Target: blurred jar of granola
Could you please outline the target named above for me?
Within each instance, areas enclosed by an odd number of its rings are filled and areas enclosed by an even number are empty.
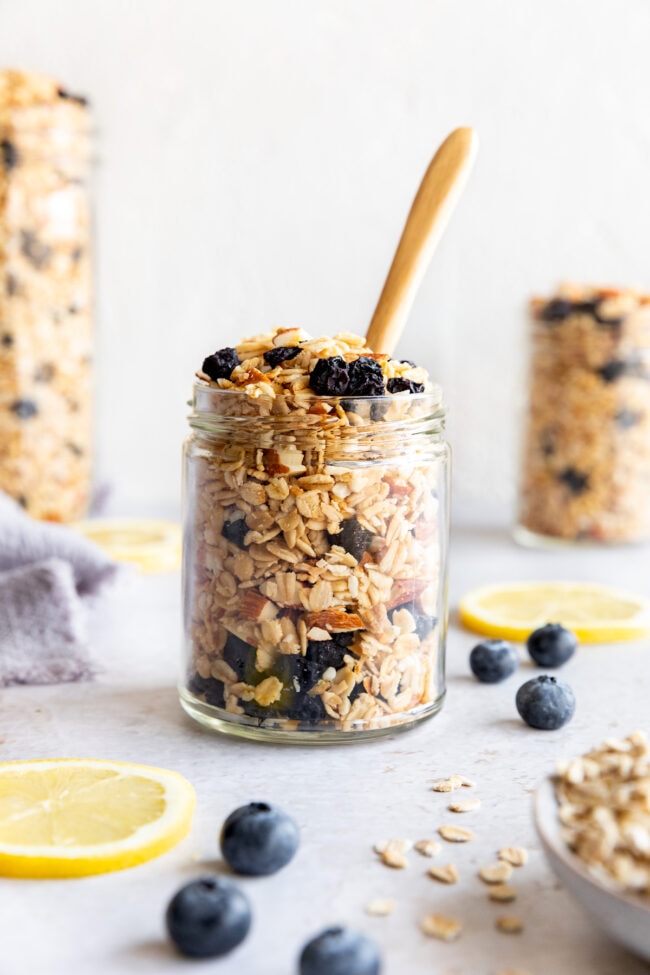
[[[528,394],[528,408],[522,452],[517,538],[524,543],[575,542],[618,543],[638,541],[650,537],[650,295],[627,289],[564,285],[549,299],[534,298],[531,303],[532,336]]]
[[[437,712],[444,697],[444,656],[447,612],[448,448],[443,438],[445,412],[439,388],[414,395],[340,398],[299,394],[294,400],[252,398],[238,390],[221,390],[198,380],[194,388],[191,434],[185,445],[184,611],[185,657],[180,701],[191,716],[211,728],[248,737],[298,741],[336,741],[377,737],[411,725]]]
[[[0,489],[17,499],[34,517],[57,521],[75,520],[86,512],[90,496],[92,452],[92,251],[88,179],[92,153],[92,134],[86,100],[69,93],[50,78],[18,71],[1,71],[0,76]]]

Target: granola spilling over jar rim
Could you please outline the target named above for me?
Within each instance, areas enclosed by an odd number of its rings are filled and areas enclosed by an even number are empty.
[[[650,296],[634,290],[563,285],[552,299],[534,298],[531,303],[532,332],[527,415],[523,447],[517,536],[524,542],[551,540],[615,543],[641,540],[650,536]]]
[[[86,100],[67,91],[57,81],[37,74],[10,70],[0,71],[0,488],[14,497],[35,517],[65,522],[82,517],[88,506],[91,476],[92,260],[90,206],[86,183],[91,159],[92,134]]]
[[[439,710],[444,693],[444,641],[446,625],[446,582],[448,449],[442,438],[444,412],[440,390],[416,364],[371,352],[360,337],[345,333],[315,340],[299,329],[278,329],[208,355],[197,375],[185,459],[185,521],[184,576],[186,666],[180,700],[191,715],[211,727],[248,736],[306,740],[335,740],[372,736],[409,725]]]

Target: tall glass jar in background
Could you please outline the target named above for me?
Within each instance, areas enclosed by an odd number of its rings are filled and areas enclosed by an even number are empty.
[[[92,444],[92,250],[88,180],[92,149],[89,115],[85,99],[70,95],[53,80],[29,73],[0,71],[0,489],[17,499],[33,517],[64,522],[81,517],[88,508],[91,486]]]
[[[265,415],[256,401],[240,391],[219,390],[199,380],[195,383],[190,435],[185,446],[184,610],[185,654],[181,701],[188,714],[210,728],[248,737],[298,741],[336,741],[372,737],[412,725],[440,709],[444,694],[444,658],[447,612],[448,448],[443,439],[444,417],[440,391],[416,395],[334,399],[313,396],[300,413]]]
[[[523,543],[583,542],[618,543],[639,541],[650,537],[650,296],[632,290],[565,285],[550,299],[534,299],[531,304],[532,339],[529,378],[528,409],[523,446],[517,536]]]

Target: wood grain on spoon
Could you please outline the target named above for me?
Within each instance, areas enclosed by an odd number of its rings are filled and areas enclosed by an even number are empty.
[[[478,144],[476,133],[468,126],[453,131],[439,147],[423,178],[411,208],[389,272],[366,335],[367,345],[376,352],[392,354],[400,338],[416,294],[437,245],[442,236],[471,170],[476,155]]]

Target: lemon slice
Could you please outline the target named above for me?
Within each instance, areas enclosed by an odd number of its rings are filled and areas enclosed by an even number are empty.
[[[577,582],[533,582],[496,584],[475,589],[461,597],[458,609],[461,623],[467,628],[483,635],[524,642],[533,630],[549,622],[559,623],[574,631],[579,640],[586,643],[597,643],[639,639],[650,635],[650,601],[635,594],[602,585]]]
[[[76,877],[124,869],[151,859],[175,846],[189,831],[195,800],[193,787],[180,775],[164,769],[125,763],[88,759],[53,759],[48,760],[0,763],[0,875],[37,878]]]
[[[145,572],[157,572],[174,571],[180,567],[181,559],[181,526],[175,522],[145,519],[91,519],[73,524],[74,528],[100,547],[113,559],[133,564]]]

